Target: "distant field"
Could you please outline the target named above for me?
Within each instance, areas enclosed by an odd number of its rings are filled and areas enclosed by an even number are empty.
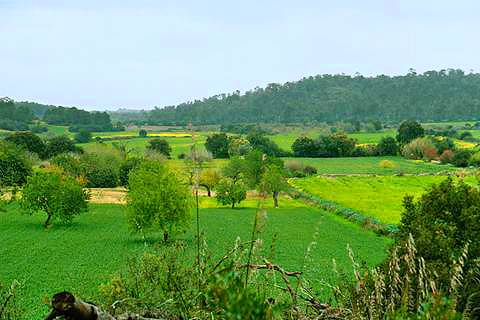
[[[317,169],[319,174],[368,174],[383,175],[402,174],[436,173],[446,171],[452,171],[456,169],[451,166],[428,163],[420,161],[407,160],[401,157],[352,157],[348,158],[285,158],[284,161],[299,161],[307,165],[313,166]],[[388,160],[393,162],[395,166],[394,168],[381,168],[379,163],[383,160]]]
[[[322,132],[318,130],[311,130],[304,132],[299,131],[297,132],[291,132],[283,134],[270,135],[269,138],[279,145],[282,149],[286,150],[290,150],[293,143],[298,137],[303,136],[307,136],[311,138],[318,138]],[[389,129],[383,131],[370,133],[364,132],[348,134],[349,137],[356,139],[358,144],[376,144],[384,137],[390,136],[394,137],[396,134],[396,129]]]
[[[114,205],[91,205],[89,212],[77,218],[71,226],[54,225],[51,229],[45,230],[42,225],[44,216],[23,216],[15,207],[11,207],[7,213],[0,213],[0,235],[2,235],[0,281],[7,283],[15,279],[24,283],[19,303],[27,309],[26,319],[43,319],[48,308],[43,302],[56,292],[66,290],[73,291],[85,299],[96,301],[99,285],[107,280],[113,274],[123,270],[127,257],[138,256],[145,251],[155,252],[163,250],[162,244],[145,247],[139,235],[130,235],[125,222],[123,206]],[[383,259],[390,240],[377,236],[339,218],[314,209],[299,207],[282,201],[283,208],[268,210],[268,215],[262,237],[265,241],[263,246],[267,251],[275,234],[276,236],[274,261],[289,270],[301,270],[307,246],[314,240],[318,243],[311,252],[311,258],[306,267],[306,275],[314,287],[320,289],[320,280],[333,281],[332,261],[334,257],[339,268],[351,274],[351,265],[345,248],[350,245],[359,259],[364,259],[370,265],[379,264]],[[201,228],[205,231],[209,248],[217,259],[233,245],[238,235],[242,240],[249,239],[255,211],[253,208],[236,209],[201,209]],[[177,236],[188,247],[186,260],[193,261],[194,253],[194,223],[186,234]],[[323,294],[328,294],[329,289],[324,287]],[[314,239],[314,235],[318,227],[318,237]],[[153,239],[160,239],[160,234]]]
[[[405,195],[420,196],[426,188],[447,178],[443,176],[382,176],[377,177],[373,176],[367,177],[339,177],[333,178],[316,176],[318,177],[313,177],[291,180],[292,185],[304,191],[324,199],[332,201],[344,206],[358,211],[367,216],[371,216],[385,223],[399,223],[402,211],[402,201]],[[473,177],[469,177],[466,181],[471,183],[475,182]]]

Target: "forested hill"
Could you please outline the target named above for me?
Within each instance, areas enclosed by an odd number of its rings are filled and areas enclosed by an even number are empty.
[[[256,88],[243,94],[237,93],[217,95],[198,101],[152,110],[148,115],[148,121],[155,124],[182,125],[191,122],[195,124],[215,124],[271,122],[288,123],[298,122],[356,120],[376,120],[397,122],[406,119],[414,119],[423,121],[454,120],[471,120],[480,118],[480,74],[473,73],[467,74],[460,70],[429,71],[422,74],[411,72],[402,76],[388,76],[382,75],[374,77],[339,75],[321,75],[305,78],[297,82],[288,82],[284,84],[271,84],[264,88]]]

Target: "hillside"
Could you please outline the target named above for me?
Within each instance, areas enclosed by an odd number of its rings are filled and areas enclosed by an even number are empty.
[[[284,84],[270,84],[265,88],[256,88],[241,95],[239,91],[229,94],[220,94],[205,99],[162,108],[158,108],[148,113],[146,120],[152,124],[183,125],[188,123],[203,124],[256,123],[260,122],[271,123],[321,122],[351,120],[367,120],[376,119],[385,122],[396,122],[410,118],[422,121],[465,120],[477,119],[480,111],[480,74],[474,73],[467,74],[460,70],[429,71],[419,75],[413,71],[403,76],[391,76],[381,75],[374,77],[339,75],[319,75],[306,78],[296,82],[288,82]]]

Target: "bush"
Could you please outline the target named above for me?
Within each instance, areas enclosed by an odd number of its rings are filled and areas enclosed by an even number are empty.
[[[27,181],[27,177],[32,173],[32,166],[26,154],[23,150],[19,148],[15,145],[4,141],[0,141],[0,186],[21,186]]]
[[[294,142],[291,147],[294,153],[295,158],[296,157],[315,157],[317,154],[317,148],[316,144],[314,140],[308,137],[298,137]]]
[[[440,155],[439,159],[443,165],[444,164],[452,163],[454,156],[454,152],[451,150],[446,150]]]
[[[438,154],[436,149],[433,143],[430,139],[426,138],[418,138],[403,146],[402,150],[402,154],[405,158],[410,159],[418,160],[422,159],[427,160],[431,160],[437,158]]]
[[[452,164],[457,167],[468,167],[470,159],[472,154],[471,151],[467,150],[460,150],[456,152],[455,153],[452,160]]]
[[[471,166],[480,167],[480,152],[477,152],[472,155],[471,156],[469,160],[469,165]]]
[[[136,168],[142,163],[143,159],[134,157],[135,158],[130,158],[126,160],[120,165],[119,172],[119,181],[121,186],[128,186],[129,173]]]
[[[78,143],[87,143],[91,141],[92,139],[92,133],[84,129],[81,129],[75,136],[75,141]]]
[[[396,168],[396,163],[390,160],[383,160],[379,162],[379,167],[383,169],[392,169]]]
[[[171,152],[172,150],[167,140],[163,139],[153,139],[149,141],[149,145],[147,147],[148,150],[154,151],[159,153],[169,158],[171,157]]]
[[[471,140],[475,139],[474,138],[471,132],[467,131],[463,131],[465,132],[461,132],[458,136],[458,139],[463,140],[467,140],[465,141]]]
[[[40,157],[44,157],[46,148],[45,144],[41,138],[31,132],[25,131],[27,132],[16,132],[6,137],[5,140],[14,144],[21,147],[30,152],[35,153]]]
[[[317,174],[317,169],[315,167],[308,165],[306,165],[303,169],[303,173],[307,176],[313,175]]]
[[[374,145],[367,144],[365,145],[361,145],[357,146],[354,148],[352,153],[351,156],[358,157],[364,157],[377,156],[378,154],[377,147]]]
[[[268,138],[264,135],[259,133],[252,133],[247,136],[247,139],[251,147],[251,149],[258,150],[267,155],[271,157],[277,157],[288,156],[287,152],[281,150],[275,142]]]
[[[396,140],[392,137],[385,137],[380,140],[380,141],[377,146],[377,151],[379,156],[395,156],[397,155],[399,151],[399,147]]]
[[[205,147],[207,151],[211,153],[214,158],[228,158],[229,156],[229,151],[230,141],[228,137],[225,133],[220,133],[218,134],[214,134],[210,136],[208,136],[205,143]]]
[[[64,175],[58,171],[41,171],[28,178],[27,182],[22,191],[21,206],[27,213],[32,214],[38,212],[46,212],[47,218],[44,224],[46,228],[49,226],[52,219],[58,219],[66,223],[71,221],[77,215],[87,210],[87,205],[88,195],[79,182],[72,177]]]
[[[46,148],[45,157],[50,158],[63,153],[80,153],[82,150],[76,147],[74,141],[66,136],[56,136],[47,140],[46,144]]]
[[[142,128],[139,132],[139,136],[143,138],[147,136],[147,131],[143,129]]]

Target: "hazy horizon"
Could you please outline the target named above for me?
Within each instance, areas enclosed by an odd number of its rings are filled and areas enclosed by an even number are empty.
[[[166,1],[127,1],[123,2],[63,1],[0,1],[2,20],[0,27],[0,67],[3,75],[0,79],[0,96],[8,96],[19,101],[32,101],[46,104],[81,107],[88,110],[151,109],[238,90],[242,92],[271,83],[281,83],[319,74],[354,74],[358,72],[365,76],[406,74],[411,67],[419,72],[446,69],[480,70],[480,62],[476,56],[480,46],[474,39],[480,23],[476,17],[480,4],[473,1],[448,2],[444,1],[377,1],[330,3],[326,1],[274,1],[231,3],[210,0],[201,3]]]

